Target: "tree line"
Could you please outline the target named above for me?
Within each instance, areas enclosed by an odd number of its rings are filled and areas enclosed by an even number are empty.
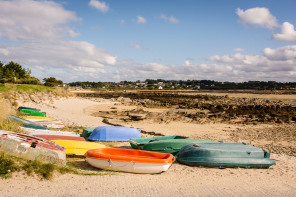
[[[11,61],[4,65],[0,60],[0,83],[8,83],[23,84],[27,84],[42,85],[43,83],[37,78],[31,75],[31,70],[27,68],[27,69],[22,67],[21,65],[15,62]],[[53,77],[48,77],[50,78],[45,78],[43,79],[44,83],[44,85],[53,87],[54,86],[62,85],[63,83],[64,82]]]
[[[212,80],[179,80],[147,79],[144,81],[122,81],[117,83],[115,82],[88,82],[90,81],[82,82],[75,82],[69,83],[70,86],[75,87],[89,88],[98,89],[102,88],[113,89],[159,89],[160,86],[162,89],[167,90],[193,89],[216,90],[242,89],[249,90],[285,90],[296,89],[296,82],[286,82],[264,81],[259,81],[237,82],[220,82]]]

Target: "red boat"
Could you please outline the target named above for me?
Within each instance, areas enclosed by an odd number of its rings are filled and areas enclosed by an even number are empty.
[[[34,135],[34,136],[49,140],[72,140],[81,141],[85,141],[85,138],[81,137],[72,136],[56,135]]]

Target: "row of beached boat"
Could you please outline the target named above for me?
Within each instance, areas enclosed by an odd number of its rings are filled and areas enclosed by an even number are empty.
[[[31,117],[29,116],[22,118],[16,116],[10,115],[11,119],[22,124],[22,129],[26,134],[0,130],[0,149],[11,154],[24,157],[30,159],[38,159],[53,163],[62,164],[66,164],[66,155],[76,155],[85,156],[87,162],[93,166],[102,169],[138,173],[159,173],[168,170],[172,163],[176,160],[180,163],[191,166],[220,167],[218,168],[230,167],[253,168],[268,168],[276,163],[270,157],[269,151],[252,146],[245,143],[226,143],[213,141],[209,140],[195,139],[179,136],[166,136],[147,138],[141,138],[141,131],[135,128],[115,126],[101,126],[84,129],[82,135],[72,132],[51,130],[45,125],[38,124],[38,121],[30,121],[40,119],[47,121],[54,121],[46,116],[37,116],[33,113],[30,113]],[[107,148],[99,141],[127,141],[131,144],[131,149],[114,148]],[[34,108],[19,108],[19,110],[30,110],[34,111]],[[26,113],[29,111],[22,111]]]

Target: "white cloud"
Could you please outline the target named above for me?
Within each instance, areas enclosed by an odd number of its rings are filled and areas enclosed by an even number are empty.
[[[130,47],[140,50],[143,50],[144,49],[141,45],[137,44],[129,44]]]
[[[13,0],[11,1],[0,1],[1,12],[0,13],[0,38],[9,41],[14,41],[13,45],[0,45],[0,58],[2,62],[15,61],[23,65],[27,65],[31,68],[43,71],[44,76],[49,74],[55,69],[62,70],[67,73],[72,73],[76,71],[87,73],[94,72],[101,73],[105,73],[105,66],[116,64],[116,56],[110,54],[103,49],[98,48],[92,44],[87,42],[68,40],[72,37],[78,36],[79,34],[67,26],[71,22],[81,21],[74,13],[66,10],[57,3],[46,1],[20,0]]]
[[[221,65],[227,65],[231,66],[236,73],[243,76],[243,80],[248,80],[252,79],[259,80],[266,80],[289,81],[295,81],[296,74],[292,74],[296,72],[296,45],[273,49],[267,48],[263,50],[261,55],[243,55],[239,54],[222,56],[213,56],[209,58],[209,60],[218,62],[223,64]]]
[[[17,0],[10,1],[0,1],[1,12],[0,13],[0,38],[8,39],[14,41],[25,41],[48,40],[53,40],[68,36],[67,32],[70,32],[68,27],[64,26],[68,23],[74,21],[80,21],[81,19],[77,17],[75,13],[66,10],[60,5],[54,2],[48,1]]]
[[[294,63],[296,66],[296,45],[293,45],[289,46],[282,47],[275,49],[265,48],[263,51],[263,55],[269,59],[272,60],[281,61],[285,61]]]
[[[179,22],[180,21],[173,16],[168,17],[167,15],[163,14],[161,14],[160,17],[162,19],[165,21],[167,21],[174,24],[178,24]]]
[[[96,48],[95,46],[87,42],[69,41],[64,40],[57,43],[55,42],[46,44],[34,43],[27,44],[23,44],[16,46],[0,46],[0,59],[13,60],[22,64],[29,65],[34,67],[43,66],[41,67],[60,68],[74,70],[84,72],[104,72],[105,65],[114,65],[116,62],[116,57],[110,54],[104,50]],[[9,53],[2,53],[3,49],[5,51],[9,51]]]
[[[244,24],[249,24],[258,26],[266,28],[271,29],[275,27],[278,27],[279,25],[276,18],[270,13],[269,9],[262,7],[258,7],[254,8],[248,9],[244,11],[239,8],[236,11],[236,12],[239,17],[239,18],[238,22]]]
[[[234,49],[233,50],[233,51],[238,52],[244,52],[246,50],[242,48],[236,48]]]
[[[279,34],[273,34],[273,39],[281,41],[296,42],[296,32],[294,28],[294,25],[289,23],[290,22],[285,22],[282,24],[281,31]]]
[[[137,16],[137,23],[141,23],[145,24],[146,23],[146,19],[145,18],[141,16]]]
[[[104,13],[108,12],[109,11],[109,7],[105,2],[101,2],[97,0],[90,0],[89,5],[90,6]]]

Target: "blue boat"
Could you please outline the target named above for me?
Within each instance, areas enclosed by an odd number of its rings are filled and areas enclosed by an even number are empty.
[[[96,128],[95,128],[91,134],[88,138],[88,140],[93,141],[127,141],[128,139],[135,138],[140,138],[141,136],[141,132],[139,129],[127,127],[119,126],[100,126]]]
[[[270,158],[270,154],[268,150],[261,149],[244,143],[225,143],[195,143],[189,144],[185,146],[181,149],[177,155],[177,161],[183,164],[191,166],[217,167],[222,168],[229,167],[252,168],[268,168],[276,163]]]

